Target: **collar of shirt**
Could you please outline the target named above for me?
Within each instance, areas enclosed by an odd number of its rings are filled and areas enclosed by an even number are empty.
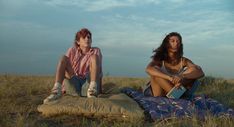
[[[95,50],[91,47],[87,53],[84,55],[91,55],[93,52]],[[81,48],[78,47],[78,53],[81,54],[82,54],[82,52]]]

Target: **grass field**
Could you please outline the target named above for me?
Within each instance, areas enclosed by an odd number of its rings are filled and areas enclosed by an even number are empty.
[[[229,127],[234,126],[234,122],[233,118],[219,118],[208,116],[205,121],[200,121],[195,118],[191,119],[171,119],[167,121],[156,122],[152,123],[142,120],[143,121],[134,121],[130,122],[122,121],[111,121],[107,119],[103,119],[85,118],[80,116],[68,115],[63,115],[51,117],[45,117],[40,114],[37,110],[37,106],[42,103],[44,98],[49,95],[49,92],[52,87],[54,80],[54,76],[21,76],[9,75],[0,75],[0,127],[49,127],[53,126],[60,127],[85,126],[96,126],[103,127],[116,126],[114,127],[123,126],[160,126],[164,127],[167,126],[172,127],[176,126],[213,127],[221,127],[219,126]],[[217,78],[210,77],[206,77],[201,80],[202,85],[199,87],[198,94],[204,94],[217,100],[225,105],[229,107],[234,108],[234,81]],[[107,76],[103,78],[103,84],[104,92],[113,93],[119,93],[120,88],[128,86],[129,87],[138,88],[142,85],[146,84],[149,78],[138,78],[116,77],[111,77]]]

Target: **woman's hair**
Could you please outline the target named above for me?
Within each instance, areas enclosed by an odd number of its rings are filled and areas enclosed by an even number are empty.
[[[90,31],[86,28],[82,28],[81,30],[76,33],[74,44],[76,47],[79,47],[79,44],[78,46],[77,41],[79,41],[81,37],[84,38],[88,35],[90,35],[90,38],[92,38],[92,35]]]
[[[182,38],[180,34],[176,32],[172,32],[168,34],[167,34],[165,38],[163,39],[162,43],[157,49],[153,50],[153,54],[154,53],[152,57],[150,57],[154,59],[153,60],[157,61],[157,60],[161,61],[164,60],[168,60],[168,53],[169,41],[170,37],[175,36],[177,36],[179,39],[181,44],[180,45],[177,55],[176,54],[177,59],[180,59],[183,55],[183,47]]]

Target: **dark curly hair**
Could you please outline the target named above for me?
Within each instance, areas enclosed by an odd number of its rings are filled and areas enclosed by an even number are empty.
[[[153,54],[154,52],[153,56],[150,57],[154,59],[153,60],[157,61],[168,60],[168,53],[169,41],[170,37],[175,36],[177,36],[179,39],[181,44],[179,48],[179,50],[176,57],[178,58],[176,59],[180,59],[183,55],[183,47],[182,38],[180,34],[176,32],[172,32],[168,34],[167,34],[165,38],[163,39],[162,43],[157,49],[153,50]]]

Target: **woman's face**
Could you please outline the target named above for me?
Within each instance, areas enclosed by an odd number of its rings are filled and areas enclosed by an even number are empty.
[[[169,39],[168,51],[173,52],[177,52],[179,49],[181,44],[180,40],[178,36],[171,36]]]

